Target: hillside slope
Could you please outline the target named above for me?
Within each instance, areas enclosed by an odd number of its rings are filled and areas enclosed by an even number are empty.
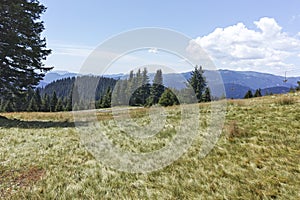
[[[270,96],[245,100],[228,100],[226,119],[221,136],[211,152],[203,159],[199,159],[199,150],[201,149],[203,132],[201,131],[185,154],[172,164],[155,172],[134,174],[115,170],[97,161],[82,145],[78,130],[72,126],[73,117],[72,113],[5,113],[0,120],[0,161],[1,179],[0,198],[5,199],[21,199],[25,197],[29,199],[110,199],[190,199],[300,199],[300,184],[299,179],[300,131],[300,94],[294,94]],[[121,148],[134,152],[138,150],[144,152],[150,148],[162,147],[167,138],[172,137],[175,133],[175,128],[166,123],[162,131],[148,143],[146,139],[136,141],[131,137],[127,137],[124,131],[106,131],[108,138]],[[109,110],[97,113],[100,126],[117,126],[114,122],[116,116],[112,116]],[[149,120],[147,114],[149,110],[144,108],[130,111],[130,115],[140,126]],[[166,111],[170,116],[167,121],[180,120],[180,107],[169,107]],[[210,114],[210,107],[205,104],[201,104],[201,113],[204,125],[209,121],[205,120]],[[96,143],[97,132],[94,132],[95,138]]]

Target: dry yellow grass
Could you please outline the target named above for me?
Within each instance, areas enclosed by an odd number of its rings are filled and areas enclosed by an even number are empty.
[[[0,118],[0,195],[2,199],[146,199],[300,199],[300,111],[300,94],[287,94],[290,96],[271,96],[247,100],[232,100],[228,101],[226,120],[221,137],[212,151],[203,159],[198,158],[201,145],[201,137],[196,138],[191,148],[181,157],[169,166],[154,172],[143,174],[134,174],[113,170],[97,162],[89,152],[81,146],[79,136],[74,127],[69,126],[73,119],[72,113],[16,113],[0,114],[8,119]],[[130,110],[132,116],[138,121],[148,120],[144,114],[147,109]],[[111,113],[97,113],[102,122],[113,120]],[[175,111],[177,107],[168,108],[174,115],[169,119],[177,121],[179,113]],[[278,103],[278,98],[293,98],[293,103]],[[209,114],[209,105],[200,105],[202,114]],[[121,141],[129,148],[136,149],[135,143],[128,143]],[[111,133],[112,140],[118,141],[118,134]],[[169,137],[173,134],[171,129],[167,129],[165,133]],[[39,128],[41,122],[48,123]],[[4,124],[9,122],[9,126]]]

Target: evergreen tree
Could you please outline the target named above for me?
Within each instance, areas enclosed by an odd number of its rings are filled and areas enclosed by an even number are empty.
[[[47,71],[51,70],[52,68],[42,66],[44,61],[51,51],[46,48],[46,43],[45,38],[41,38],[41,34],[44,29],[43,23],[40,19],[41,14],[47,9],[37,1],[39,0],[5,0],[0,2],[0,74],[0,93],[3,98],[10,97],[15,99],[25,91],[36,86],[43,77]]]
[[[56,110],[56,106],[58,102],[58,99],[55,91],[54,90],[50,103],[50,112],[55,112]]]
[[[123,100],[122,102],[123,98],[122,97],[124,92],[121,91],[122,83],[123,85],[123,80],[118,80],[117,83],[116,83],[112,93],[112,105],[115,106],[119,105],[123,105]]]
[[[0,98],[0,112],[4,112],[3,108],[4,106],[4,100]]]
[[[32,99],[33,98],[34,98],[35,91],[31,88],[30,87],[26,93],[26,97],[24,98],[24,102],[21,103],[23,105],[18,107],[19,108],[18,110],[28,111],[28,108],[30,103]],[[15,102],[18,102],[19,104],[19,102],[16,98]]]
[[[106,93],[103,97],[101,104],[101,108],[107,108],[111,107],[111,94],[112,96],[111,90],[112,89],[108,88]]]
[[[14,112],[15,111],[14,106],[12,102],[13,101],[6,101],[6,102],[3,107],[3,111],[6,112]]]
[[[55,111],[58,112],[63,111],[64,110],[63,103],[62,99],[60,98],[59,98],[55,107]]]
[[[142,85],[139,89],[139,97],[141,100],[141,105],[145,106],[150,95],[150,86],[151,86],[149,82],[149,78],[147,68],[144,68],[143,72],[142,73]]]
[[[261,97],[262,96],[261,91],[261,89],[260,88],[256,90],[254,96],[255,97]]]
[[[296,91],[299,91],[300,89],[300,81],[297,81],[298,86],[296,87]]]
[[[150,90],[150,97],[148,101],[148,105],[150,105],[150,106],[158,103],[159,99],[163,93],[165,89],[164,84],[163,86],[163,81],[162,70],[158,69],[160,70],[157,70],[155,75],[154,78],[152,86]]]
[[[179,103],[179,102],[175,94],[168,88],[166,88],[164,92],[161,96],[158,103],[163,106],[167,106],[178,105]]]
[[[203,97],[204,98],[202,98],[204,102],[210,102],[211,100],[211,95],[210,90],[207,86],[204,92]]]
[[[254,97],[253,96],[252,91],[250,90],[248,90],[244,97],[245,99],[250,98]]]
[[[40,111],[41,110],[42,102],[41,96],[40,93],[40,89],[38,88],[35,90],[34,97],[36,104],[36,106],[37,110],[35,111]]]
[[[69,96],[66,101],[66,103],[65,110],[68,111],[72,111],[72,91],[69,95]]]
[[[202,101],[202,99],[203,93],[206,87],[206,83],[207,84],[204,76],[203,75],[204,72],[203,71],[201,66],[200,65],[199,69],[197,65],[194,70],[191,74],[191,78],[188,81],[188,82],[193,89],[198,100],[198,102]]]
[[[41,111],[45,112],[49,112],[50,110],[50,98],[48,94],[45,94],[42,100]]]
[[[35,97],[32,97],[28,105],[27,111],[30,112],[34,112],[38,111],[37,103],[36,102]]]

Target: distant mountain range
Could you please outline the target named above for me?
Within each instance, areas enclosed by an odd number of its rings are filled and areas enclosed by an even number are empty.
[[[261,87],[263,95],[272,93],[275,94],[286,93],[293,87],[297,86],[297,81],[300,81],[300,77],[288,77],[286,82],[284,82],[285,77],[264,73],[249,71],[218,70],[218,72],[221,76],[224,82],[225,94],[227,98],[243,98],[245,94],[248,90],[252,90],[253,92],[257,89]],[[189,71],[185,73],[177,74],[163,74],[164,83],[166,86],[175,88],[179,89],[185,87],[184,79],[186,80],[190,78],[191,74]],[[39,87],[44,87],[48,84],[56,80],[70,77],[74,77],[78,75],[78,74],[65,71],[54,71],[46,74],[43,81],[41,81]],[[216,76],[217,71],[211,71],[207,70],[204,74],[207,80],[211,81],[212,86]],[[126,78],[128,75],[120,74],[114,74],[112,75],[105,75],[104,77],[119,79]],[[220,92],[216,91],[215,92],[214,96],[221,96]],[[149,73],[150,80],[153,80],[154,74]]]

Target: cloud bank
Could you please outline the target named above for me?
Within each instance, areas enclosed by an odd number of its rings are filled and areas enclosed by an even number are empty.
[[[224,28],[218,28],[208,35],[203,37],[199,37],[194,40],[196,42],[209,54],[219,69],[220,68],[224,68],[236,70],[249,70],[267,72],[280,74],[281,72],[295,69],[300,67],[300,33],[295,36],[291,36],[284,32],[283,31],[281,26],[272,18],[265,17],[253,22],[257,29],[252,30],[246,27],[242,22],[235,25]]]

